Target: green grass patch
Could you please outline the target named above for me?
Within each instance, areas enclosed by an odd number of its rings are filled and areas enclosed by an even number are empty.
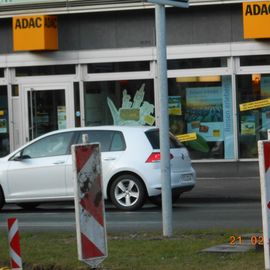
[[[200,252],[204,249],[216,245],[228,243],[231,235],[236,235],[240,236],[247,233],[254,233],[259,231],[251,229],[249,230],[229,230],[225,232],[220,230],[182,231],[175,231],[173,237],[169,238],[165,238],[161,236],[162,232],[143,232],[130,234],[126,233],[120,234],[108,234],[108,256],[100,266],[100,269],[125,270],[137,269],[144,270],[174,270],[178,269],[185,270],[201,270],[205,269],[210,270],[223,270],[244,269],[249,270],[264,269],[264,261],[263,252],[254,250],[244,253],[224,254],[226,253],[208,253]],[[77,259],[77,246],[75,233],[33,233],[23,232],[21,235],[21,250],[24,267],[23,270],[85,270],[91,268]],[[8,236],[1,232],[0,247],[0,267],[9,266]]]

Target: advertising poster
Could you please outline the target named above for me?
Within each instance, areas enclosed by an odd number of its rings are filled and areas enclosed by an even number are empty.
[[[57,108],[58,124],[58,129],[65,129],[66,127],[66,110],[65,106],[58,106]]]
[[[199,87],[195,88],[186,88],[186,104],[187,108],[186,117],[188,132],[189,133],[195,132],[203,137],[207,141],[223,141],[224,136],[223,127],[223,111],[222,88],[220,87]]]
[[[263,99],[270,98],[270,77],[262,77],[261,80],[261,98]],[[262,128],[266,130],[269,129],[270,129],[270,107],[265,107],[261,109],[262,111]]]
[[[241,135],[256,135],[256,116],[254,115],[245,115],[241,116]]]
[[[225,159],[232,159],[235,157],[234,154],[234,148],[233,127],[233,109],[232,105],[233,103],[231,78],[228,76],[222,76],[222,84],[223,104],[223,119],[224,127],[223,125],[224,135],[224,155]]]
[[[182,115],[181,100],[181,96],[169,96],[168,104],[169,110],[169,115],[178,115],[178,116]]]
[[[6,119],[0,119],[0,133],[7,133],[7,123]]]

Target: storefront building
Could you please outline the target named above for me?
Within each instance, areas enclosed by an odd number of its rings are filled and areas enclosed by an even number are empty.
[[[159,108],[156,76],[157,72],[155,41],[155,14],[153,5],[143,1],[44,1],[0,1],[0,156],[4,155],[30,140],[42,134],[53,130],[71,127],[120,124],[129,125],[159,125]],[[252,175],[257,175],[257,140],[267,139],[267,131],[270,127],[270,41],[270,34],[263,30],[268,24],[260,20],[270,20],[270,2],[206,1],[195,0],[190,2],[190,7],[186,9],[168,7],[166,11],[167,23],[167,52],[170,130],[176,135],[187,135],[184,143],[190,151],[195,167],[209,165],[206,174],[216,176],[221,164],[231,168],[228,172],[250,173],[253,168]],[[259,18],[261,25],[255,26],[254,21],[250,22],[250,19]]]

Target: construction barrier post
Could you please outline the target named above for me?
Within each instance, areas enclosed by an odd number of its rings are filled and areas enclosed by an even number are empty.
[[[22,263],[20,247],[19,231],[18,226],[18,222],[16,218],[9,218],[8,221],[8,237],[9,243],[10,259],[11,269],[14,270],[22,270]]]
[[[270,233],[270,202],[270,141],[258,141],[258,152],[259,162],[260,176],[261,196],[262,218],[263,228],[264,250],[265,269],[270,270],[270,251],[269,247],[270,241],[269,242]]]
[[[94,268],[98,266],[107,256],[107,241],[105,219],[105,211],[102,187],[102,176],[101,161],[100,144],[81,144],[81,145],[72,145],[73,169],[74,179],[75,207],[77,239],[78,255],[79,259]]]

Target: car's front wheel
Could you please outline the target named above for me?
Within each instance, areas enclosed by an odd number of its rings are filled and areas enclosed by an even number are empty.
[[[112,202],[117,208],[128,211],[132,211],[141,208],[145,201],[146,197],[146,191],[144,186],[141,180],[137,176],[130,174],[126,174],[124,175],[118,176],[113,182],[110,189],[110,197]]]

